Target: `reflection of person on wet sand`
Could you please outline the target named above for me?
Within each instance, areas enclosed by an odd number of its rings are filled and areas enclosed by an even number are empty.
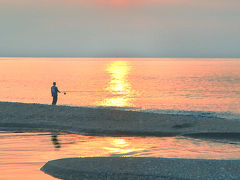
[[[53,132],[51,138],[52,136],[52,143],[54,144],[55,148],[61,148],[61,146],[57,138],[57,133]]]

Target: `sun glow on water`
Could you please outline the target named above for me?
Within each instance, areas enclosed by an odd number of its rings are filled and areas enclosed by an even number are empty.
[[[106,150],[111,154],[128,154],[130,153],[140,151],[144,149],[138,148],[134,148],[130,142],[129,143],[126,139],[122,139],[118,138],[116,139],[108,139],[110,140],[109,142],[110,146],[106,147],[103,148]]]
[[[116,62],[112,62],[107,69],[107,72],[111,75],[111,79],[109,85],[106,89],[107,90],[114,93],[119,94],[129,94],[131,86],[130,85],[127,79],[128,73],[129,75],[130,68],[127,61],[118,61]]]
[[[239,119],[240,106],[239,95],[240,90],[239,71],[240,63],[239,59],[224,59],[220,60],[200,59],[160,59],[156,60],[148,59],[119,59],[121,58],[104,59],[104,61],[96,61],[96,59],[80,59],[58,58],[0,58],[0,80],[1,84],[0,93],[0,97],[1,101],[48,104],[53,100],[49,92],[53,81],[56,81],[60,91],[66,90],[71,91],[65,95],[63,93],[59,94],[58,105],[117,107],[143,109],[170,110],[170,112],[181,111],[209,111],[239,113],[235,115],[224,113],[224,118]]]
[[[106,69],[106,70],[110,75],[110,79],[105,90],[106,91],[110,94],[110,98],[105,98],[104,100],[96,104],[103,106],[112,106],[123,107],[127,107],[134,106],[132,105],[130,97],[134,92],[132,89],[131,85],[128,80],[128,76],[131,69],[128,61],[114,61],[109,63]]]
[[[124,147],[129,146],[129,143],[124,139],[113,139],[112,142],[112,144],[118,147]]]

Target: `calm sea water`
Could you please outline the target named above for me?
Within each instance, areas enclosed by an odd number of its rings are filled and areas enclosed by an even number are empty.
[[[40,169],[47,161],[56,159],[74,157],[94,157],[98,156],[111,157],[161,157],[170,158],[221,159],[240,159],[240,154],[239,150],[240,146],[239,142],[232,142],[232,144],[221,142],[208,141],[181,137],[100,137],[71,134],[35,133],[21,133],[1,132],[0,130],[0,180],[24,180],[28,179],[41,180],[53,180],[54,178],[40,171]]]
[[[100,107],[113,107],[170,113],[185,113],[210,115],[209,111],[218,115],[225,117],[239,119],[240,109],[240,59],[138,59],[116,58],[103,59],[99,58],[93,59],[89,58],[0,58],[0,101],[51,104],[51,100],[50,87],[55,80],[60,91],[67,91],[65,95],[60,93],[58,104],[63,105]]]
[[[51,104],[51,97],[50,88],[55,80],[59,89],[67,94],[60,93],[58,104],[62,105],[117,108],[169,113],[179,113],[191,115],[217,116],[238,119],[240,115],[240,59],[124,59],[120,58],[102,59],[56,58],[0,58],[0,101],[35,103]],[[0,132],[0,153],[1,179],[16,179],[16,174],[19,179],[56,179],[43,173],[38,169],[49,160],[60,158],[78,156],[84,157],[89,156],[148,156],[161,157],[231,159],[239,159],[239,143],[235,144],[221,143],[177,137],[150,137],[146,138],[140,137],[92,137],[80,135],[71,135],[61,134],[57,135],[46,133],[12,133]]]

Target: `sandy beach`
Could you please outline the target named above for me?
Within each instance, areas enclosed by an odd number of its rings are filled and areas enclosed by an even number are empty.
[[[97,157],[95,158],[69,158],[50,161],[44,166],[41,169],[41,170],[54,176],[60,178],[65,179],[78,180],[80,176],[83,179],[93,180],[98,179],[107,179],[134,180],[138,179],[145,180],[188,180],[192,179],[211,180],[232,180],[236,180],[240,178],[239,168],[240,164],[240,160],[212,160],[190,159],[180,159],[158,158],[150,158],[128,157]]]
[[[240,121],[235,120],[223,119],[212,117],[208,117],[200,116],[202,117],[178,115],[160,114],[142,112],[105,109],[81,107],[56,106],[37,104],[14,103],[6,102],[0,102],[0,130],[25,130],[66,132],[79,134],[119,136],[192,136],[197,137],[225,139],[240,139],[239,135],[240,129]]]
[[[56,106],[37,104],[11,103],[9,102],[0,102],[0,130],[15,131],[38,131],[61,132],[105,136],[187,136],[197,138],[214,139],[228,141],[240,141],[240,121],[210,117],[161,114],[131,111],[114,110],[99,108]],[[146,179],[239,179],[239,170],[240,162],[237,160],[233,161],[229,160],[219,161],[215,160],[179,159],[149,158],[134,158],[130,161],[124,158],[117,158],[113,159],[109,158],[83,158],[85,159],[74,158],[72,159],[63,159],[47,163],[42,170],[54,176],[66,179],[76,179],[80,175],[89,179],[103,179],[107,177],[111,179]],[[99,163],[93,163],[96,167],[86,165],[94,161]],[[133,171],[131,170],[134,165],[140,164]],[[155,173],[149,171],[149,168],[153,168]],[[95,170],[101,168],[97,173]],[[93,171],[96,172],[90,177]],[[109,165],[114,167],[109,169]],[[60,176],[58,172],[62,172]],[[141,168],[141,174],[139,174]]]

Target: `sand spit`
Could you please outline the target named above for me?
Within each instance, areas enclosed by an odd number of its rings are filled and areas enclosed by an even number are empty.
[[[160,114],[131,111],[127,111],[104,109],[99,109],[83,107],[56,106],[36,104],[15,103],[5,102],[0,102],[0,130],[18,130],[53,131],[68,132],[73,133],[95,135],[124,136],[169,136],[184,135],[195,136],[198,138],[204,137],[205,138],[232,138],[240,140],[240,121],[223,119],[210,117],[202,117],[178,115]]]
[[[43,166],[41,170],[55,177],[70,180],[86,179],[90,180],[101,179],[136,180],[134,179],[148,180],[165,179],[163,180],[205,179],[213,180],[240,179],[239,166],[240,168],[240,160],[211,160],[189,159],[178,159],[156,158],[132,157],[93,157],[88,158],[69,158],[50,161]]]
[[[0,130],[27,131],[38,131],[65,132],[81,134],[117,136],[173,136],[182,135],[199,138],[234,140],[240,141],[240,121],[208,117],[202,117],[178,115],[159,114],[140,112],[103,109],[98,109],[82,107],[56,106],[36,104],[13,103],[7,102],[0,102]],[[80,158],[64,159],[49,161],[41,170],[56,177],[67,179],[79,179],[80,176],[83,179],[145,179],[149,180],[154,179],[235,179],[240,179],[240,174],[239,170],[240,164],[240,160],[209,160],[150,158],[128,158],[114,157],[103,158],[100,157],[96,158]]]

